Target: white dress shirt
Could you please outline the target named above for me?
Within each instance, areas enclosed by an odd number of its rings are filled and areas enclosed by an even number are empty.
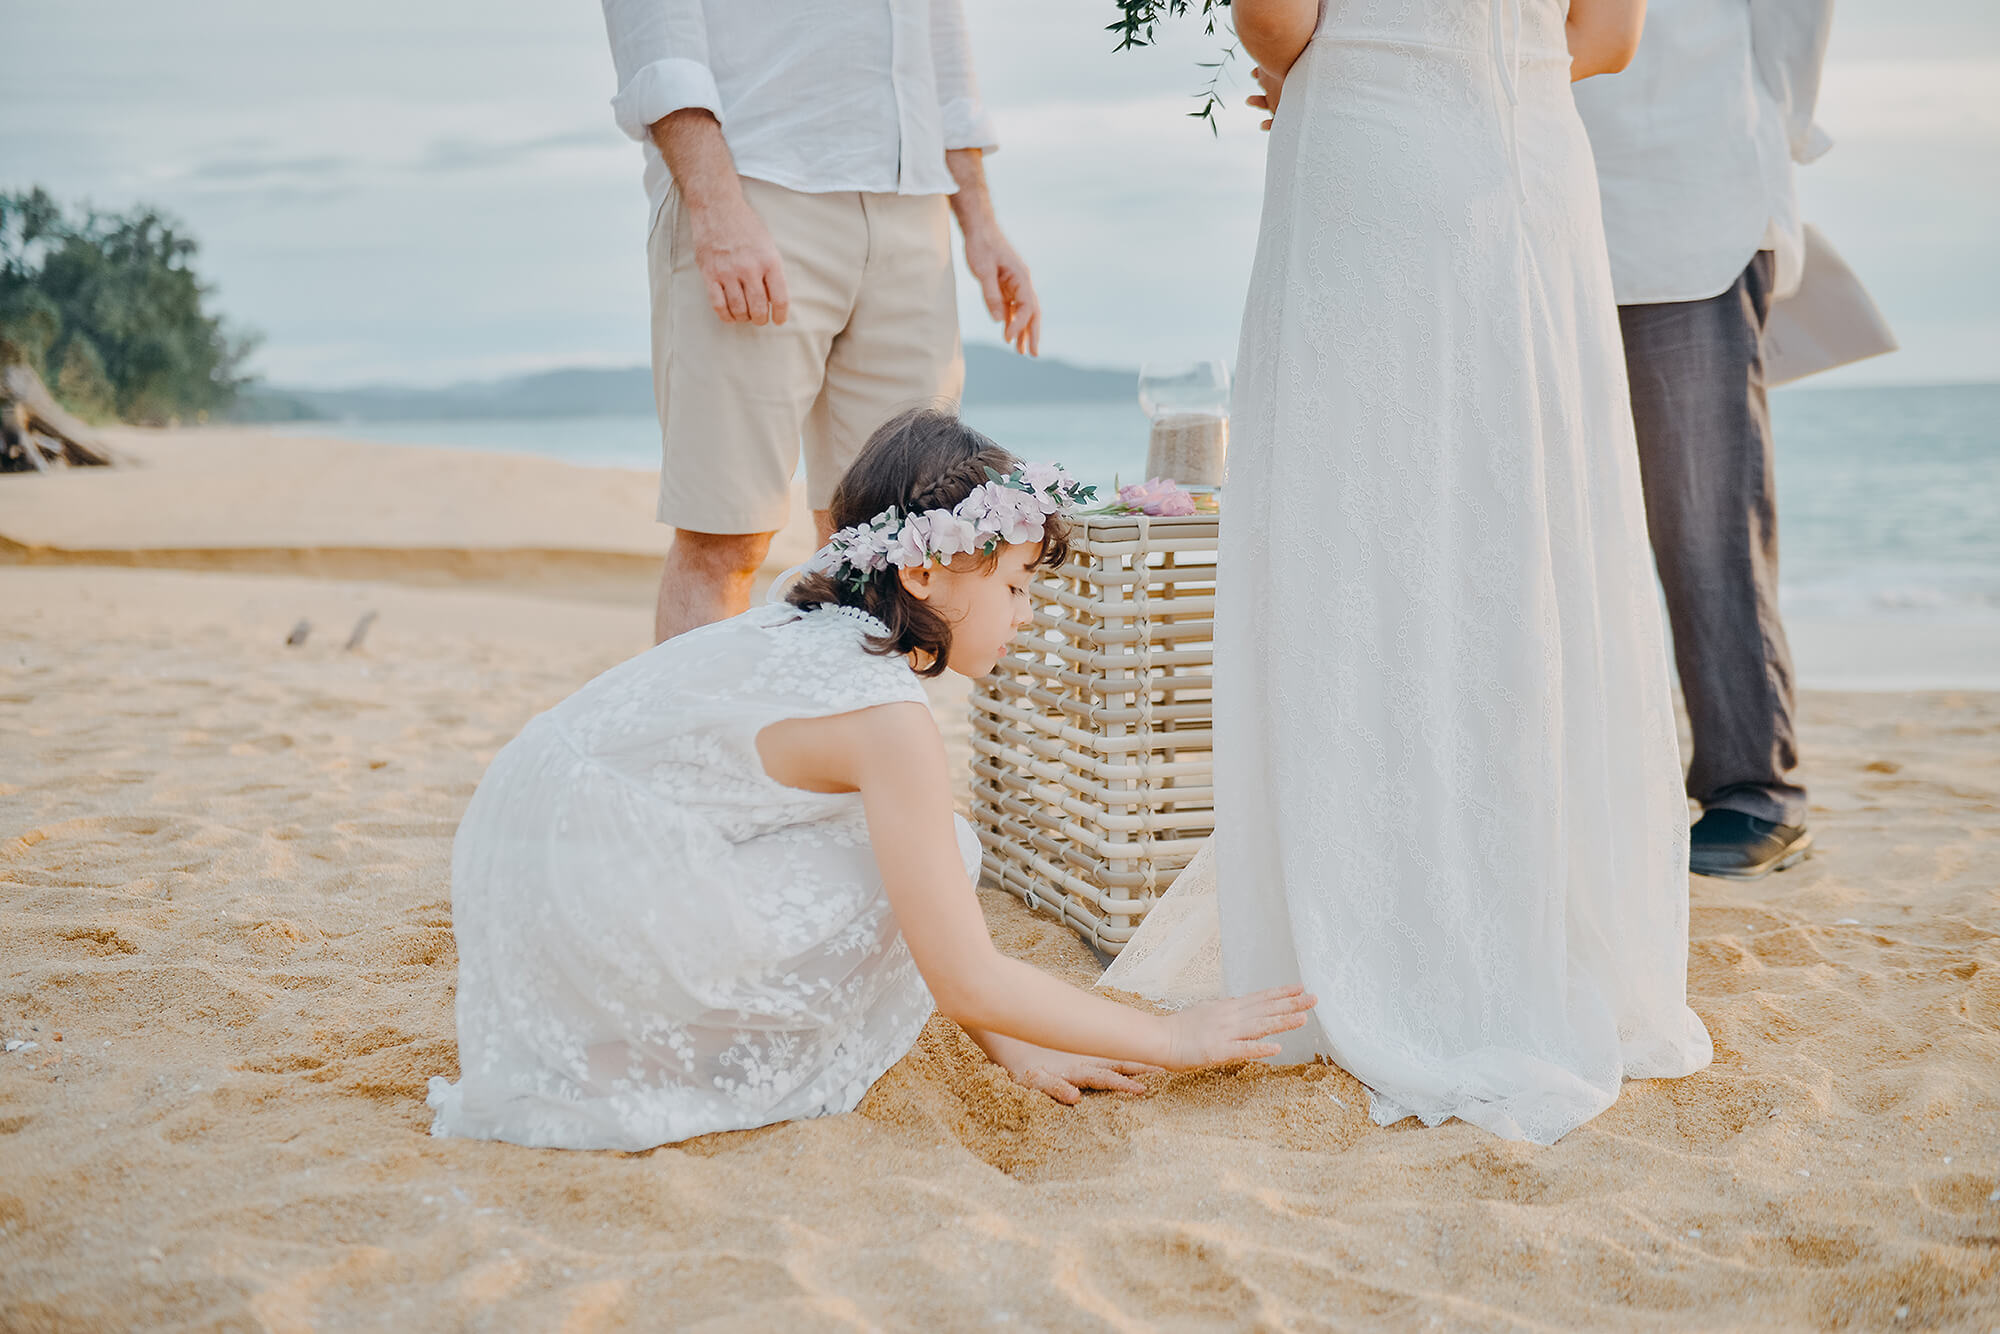
[[[672,181],[648,130],[648,126],[676,110],[698,106],[716,114],[739,173],[805,193],[855,191],[908,194],[948,194],[956,191],[944,157],[949,149],[995,147],[995,136],[975,84],[962,0],[601,0],[618,82],[612,106],[619,128],[644,145],[646,190],[655,217]]]
[[[1804,255],[1793,164],[1814,161],[1831,143],[1812,121],[1832,13],[1832,0],[1651,0],[1635,59],[1622,73],[1591,78],[1575,84],[1575,99],[1590,138],[1597,167],[1616,298],[1620,305],[1677,302],[1711,298],[1728,289],[1760,248],[1776,252],[1775,296],[1789,296],[1799,285]]]

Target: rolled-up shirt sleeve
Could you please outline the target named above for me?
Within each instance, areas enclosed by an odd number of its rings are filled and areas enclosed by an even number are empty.
[[[645,142],[652,124],[677,110],[699,107],[722,119],[721,97],[709,62],[706,22],[701,0],[602,0],[604,18],[619,87],[611,103],[618,127],[631,138]]]
[[[1833,141],[1814,120],[1834,10],[1833,0],[1751,0],[1752,48],[1757,75],[1782,110],[1792,160],[1801,164],[1813,162],[1830,148]]]
[[[997,133],[978,92],[970,51],[970,37],[965,18],[963,0],[931,0],[931,28],[934,66],[944,148],[948,150],[975,148],[988,152],[998,151]],[[615,0],[606,0],[607,8]]]

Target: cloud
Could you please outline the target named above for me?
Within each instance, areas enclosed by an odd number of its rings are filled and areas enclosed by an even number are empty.
[[[258,365],[284,380],[442,379],[579,360],[643,362],[648,330],[640,154],[610,123],[611,64],[594,7],[519,0],[354,0],[334,6],[271,5],[267,0],[95,0],[89,5],[16,4],[6,9],[14,76],[0,82],[0,123],[9,127],[0,178],[117,208],[148,201],[181,213],[202,243],[201,265],[230,317],[269,334]],[[1257,236],[1266,140],[1242,105],[1248,62],[1234,61],[1218,136],[1186,117],[1225,38],[1186,20],[1163,25],[1161,47],[1113,53],[1105,0],[966,0],[978,72],[1003,142],[988,168],[1002,221],[1035,275],[1047,307],[1046,350],[1089,362],[1130,364],[1152,356],[1229,355]],[[1843,0],[1820,109],[1836,151],[1800,174],[1808,211],[1870,284],[1908,349],[1856,372],[1890,379],[2000,376],[2000,269],[1989,248],[2000,215],[2000,11],[1992,0]],[[992,337],[975,289],[960,286],[966,336]]]
[[[531,138],[505,141],[483,141],[454,137],[433,140],[417,164],[421,169],[433,171],[464,171],[511,167],[541,156],[581,148],[609,149],[624,154],[630,143],[607,122],[602,128],[573,130]]]
[[[216,158],[196,163],[185,172],[190,179],[252,184],[274,179],[292,180],[302,176],[321,177],[343,170],[352,165],[352,159],[329,155],[280,158],[239,156]]]
[[[235,193],[273,203],[314,202],[361,190],[401,190],[411,178],[431,178],[441,175],[512,171],[539,163],[543,171],[581,151],[615,154],[620,165],[626,165],[630,143],[609,126],[511,138],[477,138],[462,134],[437,135],[414,155],[397,140],[374,137],[348,141],[368,152],[287,154],[255,146],[239,146],[229,153],[203,158],[177,170],[169,169],[161,178],[203,195]]]
[[[1985,140],[2000,148],[2000,59],[1898,59],[1828,61],[1823,77],[1817,117],[1836,138],[1890,139],[1895,138]]]

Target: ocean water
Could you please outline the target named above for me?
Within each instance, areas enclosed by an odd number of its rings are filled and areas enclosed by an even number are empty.
[[[1779,390],[1772,396],[1778,463],[1783,605],[1805,683],[1862,687],[1974,686],[2000,689],[2000,384],[1957,386]],[[532,453],[593,465],[656,468],[658,428],[651,417],[603,417],[553,421],[342,422],[302,424],[287,430],[383,441]],[[1083,479],[1103,484],[1139,479],[1145,463],[1147,423],[1134,402],[968,407],[970,422],[1022,456],[1060,460]]]

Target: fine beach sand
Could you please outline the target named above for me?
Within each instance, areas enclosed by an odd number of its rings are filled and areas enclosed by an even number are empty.
[[[724,1135],[632,1155],[429,1139],[425,1079],[456,1073],[448,863],[454,823],[488,760],[530,715],[647,643],[657,552],[649,476],[538,460],[207,431],[119,437],[136,467],[0,481],[0,1036],[34,1043],[0,1057],[0,1329],[1212,1329],[2000,1329],[2000,694],[1806,694],[1802,727],[1818,855],[1761,884],[1693,880],[1691,999],[1717,1039],[1714,1067],[1685,1081],[1629,1084],[1615,1108],[1550,1149],[1507,1143],[1464,1125],[1373,1127],[1355,1081],[1327,1065],[1175,1076],[1142,1097],[1094,1095],[1070,1109],[1013,1087],[942,1019],[851,1115]],[[1073,981],[1091,982],[1097,963],[1067,931],[997,892],[981,898],[1000,947]],[[963,760],[962,684],[936,686],[941,721]],[[795,524],[777,554],[797,560],[810,541]],[[357,652],[341,646],[369,610],[379,614]]]

